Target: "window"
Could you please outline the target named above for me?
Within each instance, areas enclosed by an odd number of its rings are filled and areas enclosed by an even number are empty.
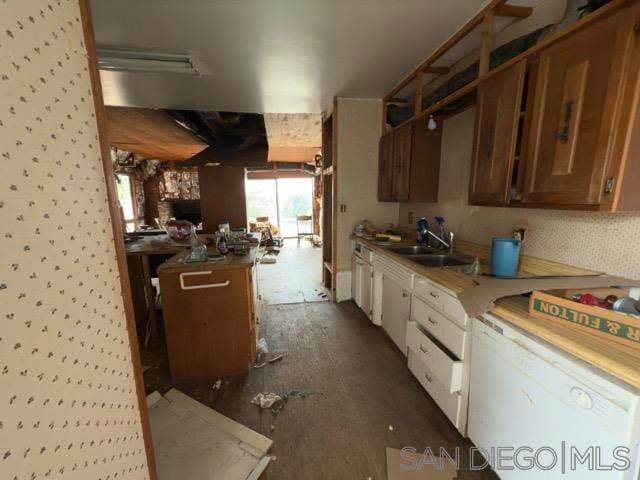
[[[117,174],[117,191],[118,199],[122,212],[125,224],[126,231],[129,232],[135,231],[136,227],[136,213],[134,191],[134,186],[130,175],[124,174]]]

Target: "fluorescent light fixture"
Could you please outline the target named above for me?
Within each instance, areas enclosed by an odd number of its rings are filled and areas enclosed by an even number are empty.
[[[193,53],[174,53],[119,47],[105,47],[97,47],[99,69],[103,70],[128,72],[163,73],[191,74],[200,76],[210,74],[199,54]]]

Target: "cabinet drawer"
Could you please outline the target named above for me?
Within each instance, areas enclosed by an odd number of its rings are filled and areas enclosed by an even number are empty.
[[[409,351],[408,366],[410,370],[415,376],[423,387],[431,397],[438,405],[456,428],[460,428],[461,406],[461,395],[458,393],[450,393],[434,378],[434,374],[430,371],[414,350],[410,348]]]
[[[466,327],[468,321],[468,317],[462,305],[458,299],[450,293],[425,278],[416,276],[414,284],[414,293],[427,303],[448,317],[462,328]]]
[[[460,360],[464,360],[465,341],[467,337],[467,332],[455,324],[442,314],[434,309],[418,297],[413,294],[412,298],[411,319],[419,324],[444,345]]]
[[[448,393],[453,393],[461,390],[462,380],[463,362],[452,357],[438,345],[421,330],[416,322],[411,321],[407,323],[406,342],[408,347],[414,350],[418,356],[428,367],[435,377],[444,387]]]

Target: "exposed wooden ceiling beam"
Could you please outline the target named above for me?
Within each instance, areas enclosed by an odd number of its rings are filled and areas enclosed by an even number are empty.
[[[520,19],[526,18],[532,15],[533,11],[533,7],[521,6],[505,4],[502,4],[495,9],[495,16],[510,17]]]

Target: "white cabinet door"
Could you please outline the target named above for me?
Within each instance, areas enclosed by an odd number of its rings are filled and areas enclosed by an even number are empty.
[[[360,279],[358,262],[362,262],[356,255],[352,255],[351,264],[351,291],[352,297],[356,304],[360,307],[359,295],[360,297],[360,284],[359,279]]]
[[[364,262],[360,259],[356,257],[355,260],[355,291],[353,295],[355,303],[362,309],[362,280],[361,282],[362,276],[362,270]]]
[[[360,269],[360,275],[359,279],[360,289],[360,300],[361,304],[360,307],[370,319],[372,316],[373,304],[372,300],[373,292],[373,269],[370,263],[364,261]]]
[[[405,356],[407,355],[406,334],[406,328],[410,313],[410,294],[394,281],[385,276],[383,280],[382,319],[382,326],[388,334]]]

